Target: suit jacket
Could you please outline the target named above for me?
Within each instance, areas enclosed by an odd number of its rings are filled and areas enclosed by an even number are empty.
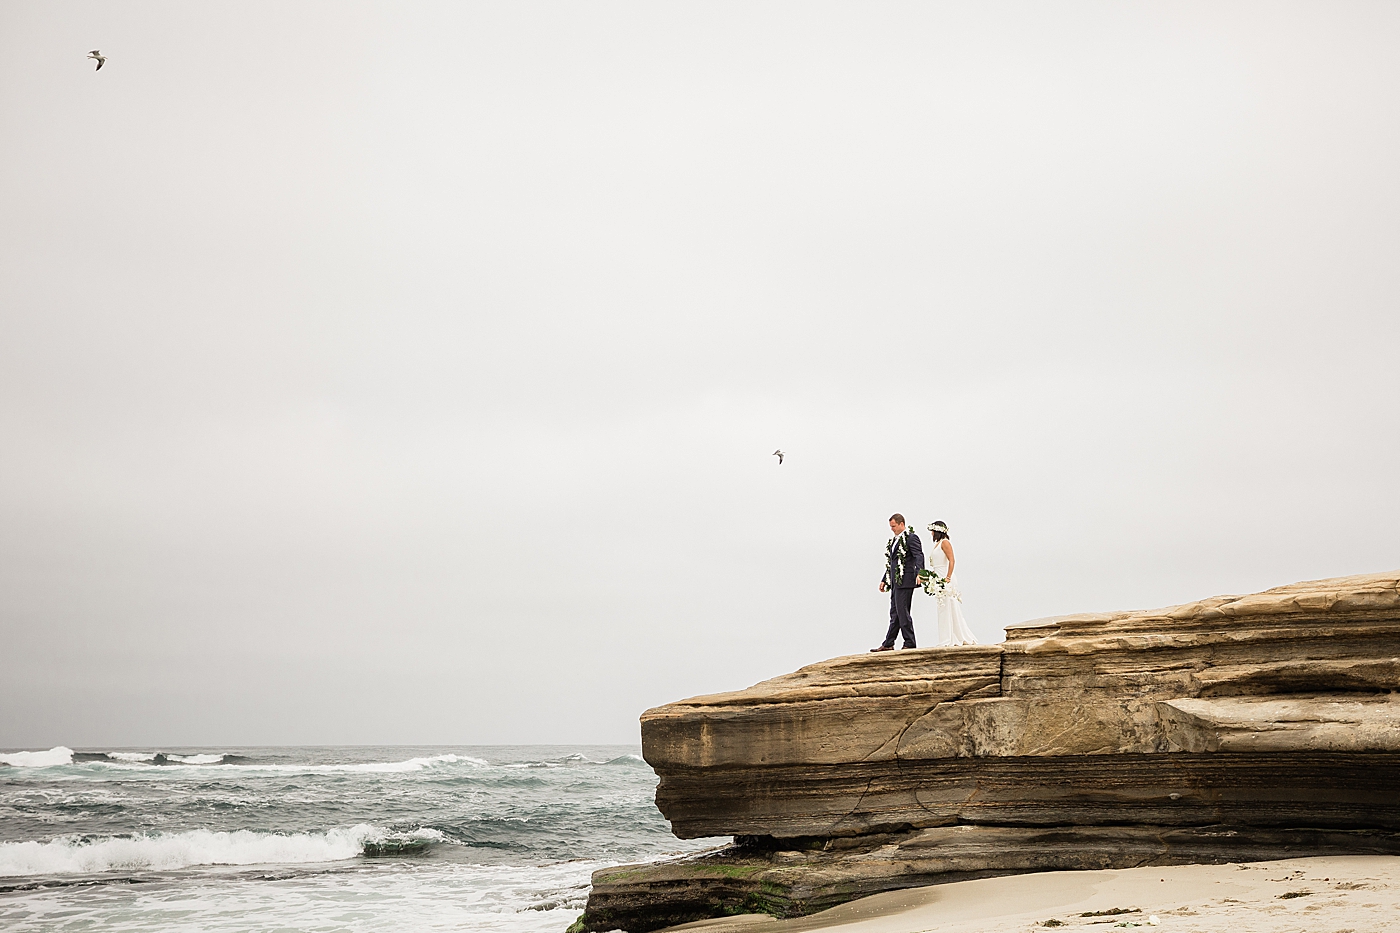
[[[918,586],[918,572],[925,569],[925,559],[920,539],[913,530],[905,530],[906,546],[902,578],[892,580],[892,573],[897,574],[895,566],[897,546],[893,541],[887,549],[886,571],[881,581],[891,587],[898,589],[911,589]]]

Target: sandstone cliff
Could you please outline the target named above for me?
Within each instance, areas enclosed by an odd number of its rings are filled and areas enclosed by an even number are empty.
[[[792,916],[889,889],[1012,872],[1400,851],[1400,680],[1400,572],[1301,583],[1245,597],[1220,597],[1156,611],[1070,616],[1010,627],[1003,645],[919,650],[838,658],[732,693],[693,698],[651,710],[642,716],[643,755],[660,776],[656,804],[682,838],[733,835],[737,844],[710,855],[654,866],[630,866],[598,872],[580,929],[644,931],[687,920],[750,910]]]

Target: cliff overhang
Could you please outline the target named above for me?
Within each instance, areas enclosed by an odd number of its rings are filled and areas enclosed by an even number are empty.
[[[1161,610],[1067,616],[1010,627],[1002,645],[914,650],[837,658],[731,693],[692,698],[647,711],[642,717],[643,755],[660,776],[656,803],[679,837],[735,836],[735,845],[689,860],[599,871],[579,930],[644,930],[738,911],[797,916],[882,890],[1019,872],[1400,851],[1400,598],[1399,572],[1307,582],[1242,597],[1218,597]]]

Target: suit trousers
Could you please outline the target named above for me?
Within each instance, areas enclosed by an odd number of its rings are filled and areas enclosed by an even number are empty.
[[[890,588],[891,599],[890,622],[883,644],[886,647],[893,647],[897,633],[903,635],[903,648],[908,649],[916,647],[911,610],[914,588]]]

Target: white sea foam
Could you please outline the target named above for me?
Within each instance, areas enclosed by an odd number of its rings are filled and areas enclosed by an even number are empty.
[[[556,759],[529,761],[512,763],[502,766],[509,769],[561,768],[576,764],[601,765],[624,765],[645,764],[644,758],[635,754],[627,754],[607,760],[594,759],[580,753],[575,753]]]
[[[4,764],[17,767],[51,767],[72,764],[73,751],[69,748],[61,746],[46,751],[38,751],[0,752],[0,764]]]
[[[163,753],[165,761],[196,765],[213,764],[221,762],[225,756],[221,754],[205,754],[183,755]],[[103,753],[107,758],[116,761],[131,763],[154,763],[157,757],[157,752],[124,752],[110,751]]]
[[[444,765],[464,764],[476,767],[482,767],[488,764],[485,760],[468,756],[461,756],[453,754],[446,754],[435,756],[414,758],[398,762],[325,765],[280,765],[270,766],[278,769],[338,772],[344,771],[392,773],[417,771]]]
[[[175,930],[209,933],[269,933],[292,930],[417,931],[421,933],[559,933],[576,918],[588,895],[590,872],[607,864],[599,861],[573,861],[542,866],[480,865],[430,861],[417,864],[412,872],[392,870],[298,875],[269,885],[254,885],[215,874],[181,879],[177,892],[161,885],[107,885],[45,889],[8,894],[0,899],[0,928],[9,933],[162,933]]]
[[[220,768],[242,770],[264,770],[306,773],[402,773],[419,771],[449,765],[467,765],[473,767],[484,767],[489,763],[482,759],[452,754],[419,757],[397,762],[378,762],[331,764],[263,764],[225,765]]]
[[[170,870],[199,865],[239,865],[331,862],[358,857],[366,841],[385,837],[384,831],[366,823],[321,833],[278,834],[248,831],[220,832],[196,830],[170,834],[152,834],[110,838],[91,842],[67,839],[44,842],[22,842],[0,843],[0,876],[87,873],[121,870]],[[429,829],[422,837],[435,841],[442,837]]]
[[[187,764],[198,765],[212,764],[221,762],[224,756],[221,754],[198,754],[186,756],[171,754],[167,754],[167,760],[179,762]]]
[[[321,764],[303,763],[261,763],[219,764],[224,755],[165,755],[167,764],[155,764],[153,755],[140,755],[132,753],[106,753],[111,762],[86,762],[87,767],[130,769],[145,769],[167,773],[196,770],[203,775],[220,772],[233,773],[274,772],[305,773],[406,773],[450,765],[463,765],[471,767],[485,767],[489,763],[482,759],[452,754],[413,758],[404,761]]]

